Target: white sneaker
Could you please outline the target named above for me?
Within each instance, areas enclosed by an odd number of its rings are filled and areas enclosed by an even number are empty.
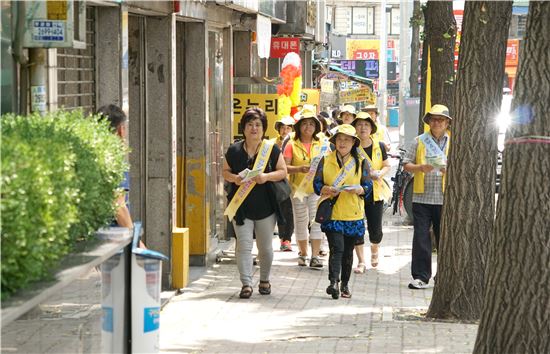
[[[429,287],[428,283],[426,283],[419,279],[415,279],[409,283],[408,287],[411,289],[424,289]]]

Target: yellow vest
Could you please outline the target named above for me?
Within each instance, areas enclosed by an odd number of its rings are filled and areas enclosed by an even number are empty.
[[[373,136],[371,136],[373,142],[372,145],[373,149],[372,150],[372,158],[370,161],[372,169],[377,170],[381,170],[383,167],[382,150],[381,152],[379,141]],[[384,189],[388,188],[382,179],[377,180],[373,180],[373,193],[374,201],[379,201],[384,199]]]
[[[364,201],[363,197],[356,194],[345,192],[341,192],[333,208],[332,215],[332,220],[349,221],[362,220],[364,217]],[[341,171],[336,158],[336,152],[332,152],[324,158],[323,178],[325,185],[332,185]],[[345,177],[343,184],[346,185],[360,185],[361,179],[361,166],[359,166],[357,174],[355,172],[355,168]],[[361,165],[361,160],[359,162]]]
[[[282,147],[283,140],[281,136],[279,135],[276,137],[269,140],[273,142],[280,148]]]
[[[292,137],[288,144],[292,144],[292,154],[291,166],[299,166],[310,165],[313,158],[319,155],[322,145],[322,141],[314,140],[313,138],[311,145],[310,154],[308,154],[307,150],[304,146],[299,139],[295,140]],[[295,173],[290,175],[289,181],[291,185],[293,193],[299,186],[302,180],[305,177],[306,173]],[[313,193],[313,184],[310,184],[307,188],[306,193],[309,194]]]
[[[415,172],[414,177],[413,192],[419,194],[424,193],[424,181],[425,173],[421,172]],[[424,144],[421,139],[417,138],[418,144],[416,154],[416,164],[425,164],[426,162],[425,155],[426,157],[426,149]],[[445,154],[448,158],[448,154],[450,143],[450,137],[448,137],[447,143],[445,149]],[[445,192],[445,174],[443,174],[442,179],[442,191]]]
[[[374,140],[385,142],[386,135],[385,132],[386,132],[386,128],[384,125],[377,123],[376,122],[377,129],[376,133],[372,134],[371,136],[373,139]]]

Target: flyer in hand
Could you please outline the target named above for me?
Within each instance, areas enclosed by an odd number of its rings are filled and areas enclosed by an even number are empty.
[[[432,166],[436,169],[441,169],[446,168],[447,160],[445,156],[446,155],[440,155],[436,156],[426,156],[426,163]]]
[[[251,170],[247,168],[245,170],[241,171],[238,175],[241,177],[243,182],[245,182],[257,176],[262,173],[263,169],[262,168]]]
[[[359,185],[343,185],[339,187],[338,186],[339,191],[352,191],[357,189],[358,188],[363,188]]]

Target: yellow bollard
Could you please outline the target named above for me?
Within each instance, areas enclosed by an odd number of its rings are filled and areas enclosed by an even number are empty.
[[[173,229],[172,240],[172,287],[176,289],[187,287],[189,272],[189,228],[182,228],[176,227]]]

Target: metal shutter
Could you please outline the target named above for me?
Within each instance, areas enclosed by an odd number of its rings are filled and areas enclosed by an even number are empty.
[[[86,7],[86,49],[62,48],[57,48],[58,107],[68,109],[82,108],[86,114],[96,110],[96,81],[95,58],[96,41],[95,24],[96,11],[94,7]]]

